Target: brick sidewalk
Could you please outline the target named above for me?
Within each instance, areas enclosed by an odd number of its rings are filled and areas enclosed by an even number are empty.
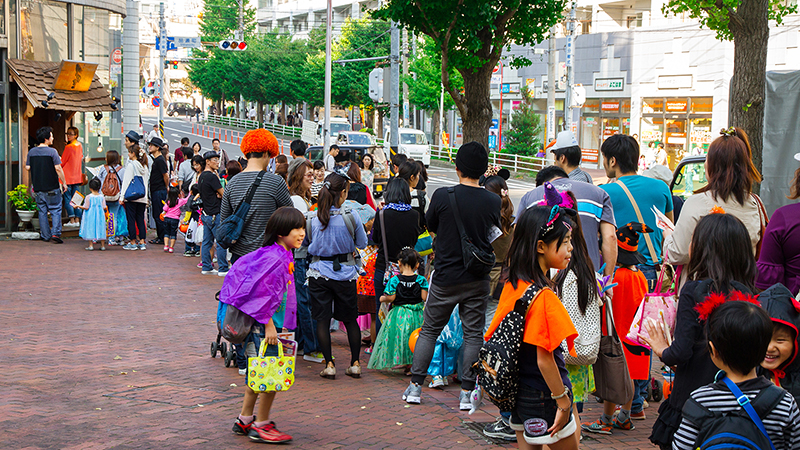
[[[0,447],[90,449],[119,448],[254,448],[259,446],[230,432],[231,424],[240,410],[245,381],[234,368],[225,368],[221,358],[210,359],[209,345],[216,335],[214,294],[221,286],[222,278],[201,275],[195,266],[200,259],[169,255],[152,246],[145,252],[129,252],[113,246],[107,252],[86,252],[84,241],[69,238],[62,246],[36,241],[0,241],[0,253],[7,266],[0,279],[7,292],[0,297],[0,327],[3,331],[0,352]],[[344,364],[340,364],[341,375],[331,382],[316,376],[322,365],[299,361],[296,386],[277,397],[272,414],[281,429],[294,437],[293,447],[305,449],[470,449],[496,446],[468,427],[471,422],[491,422],[497,409],[489,404],[473,416],[458,411],[458,388],[451,385],[446,391],[423,390],[423,405],[410,407],[399,399],[408,377],[367,370],[359,381],[343,376]],[[653,448],[647,440],[657,405],[648,409],[649,420],[637,423],[637,430],[600,439],[586,438],[581,448],[600,449]],[[348,357],[345,333],[334,333],[334,355],[344,362]],[[595,418],[601,409],[592,399],[585,414],[586,420]],[[367,355],[361,357],[366,367]]]

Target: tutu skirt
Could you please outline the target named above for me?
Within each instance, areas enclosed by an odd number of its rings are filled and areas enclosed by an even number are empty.
[[[412,332],[423,325],[423,303],[410,305],[404,305],[393,307],[389,312],[386,320],[379,332],[368,365],[368,369],[387,369],[399,365],[410,365],[414,358],[409,346],[409,339]]]
[[[91,195],[87,197],[89,204],[89,208],[83,212],[79,234],[82,239],[91,241],[106,240],[106,225],[105,212],[102,207],[103,198],[100,196]]]

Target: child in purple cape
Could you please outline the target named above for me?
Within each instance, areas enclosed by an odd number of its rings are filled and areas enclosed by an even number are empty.
[[[264,324],[267,345],[266,355],[277,355],[278,330],[282,328],[294,329],[296,325],[296,301],[294,281],[294,261],[292,250],[300,247],[305,236],[305,219],[302,213],[292,207],[281,207],[270,218],[266,227],[266,238],[263,247],[240,258],[227,275],[220,293],[220,301],[233,306],[252,317],[257,323]],[[247,436],[253,441],[267,443],[283,443],[291,441],[291,436],[278,430],[274,422],[269,420],[269,415],[276,391],[256,393],[250,389],[246,388],[241,412],[233,426],[233,433]],[[256,401],[260,397],[259,406],[256,416],[254,410]]]

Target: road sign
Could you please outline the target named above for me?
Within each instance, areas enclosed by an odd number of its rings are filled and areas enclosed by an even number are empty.
[[[202,46],[200,37],[176,37],[174,38],[168,38],[170,39],[174,39],[176,47],[191,48],[201,48]]]
[[[177,46],[175,42],[175,38],[173,37],[167,37],[167,44],[165,49],[164,50],[166,51],[170,51],[177,50]],[[156,48],[161,49],[161,46],[160,39],[157,35],[156,40]]]
[[[122,53],[121,48],[117,47],[111,52],[111,59],[114,64],[121,64],[122,60]]]
[[[159,107],[160,105],[160,98],[156,97],[155,96],[152,100],[152,105],[155,107]]]

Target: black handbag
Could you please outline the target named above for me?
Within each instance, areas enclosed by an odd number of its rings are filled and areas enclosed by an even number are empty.
[[[465,269],[471,274],[477,277],[484,277],[488,275],[494,266],[496,259],[494,252],[487,252],[477,247],[467,235],[462,222],[455,197],[455,186],[448,187],[448,194],[452,210],[461,239],[462,256]]]
[[[477,382],[483,390],[486,397],[502,411],[514,411],[519,387],[519,370],[518,365],[520,348],[523,340],[525,324],[525,318],[539,290],[532,284],[525,292],[521,298],[516,301],[514,309],[505,316],[490,338],[479,351],[479,357],[473,368],[477,374]]]

